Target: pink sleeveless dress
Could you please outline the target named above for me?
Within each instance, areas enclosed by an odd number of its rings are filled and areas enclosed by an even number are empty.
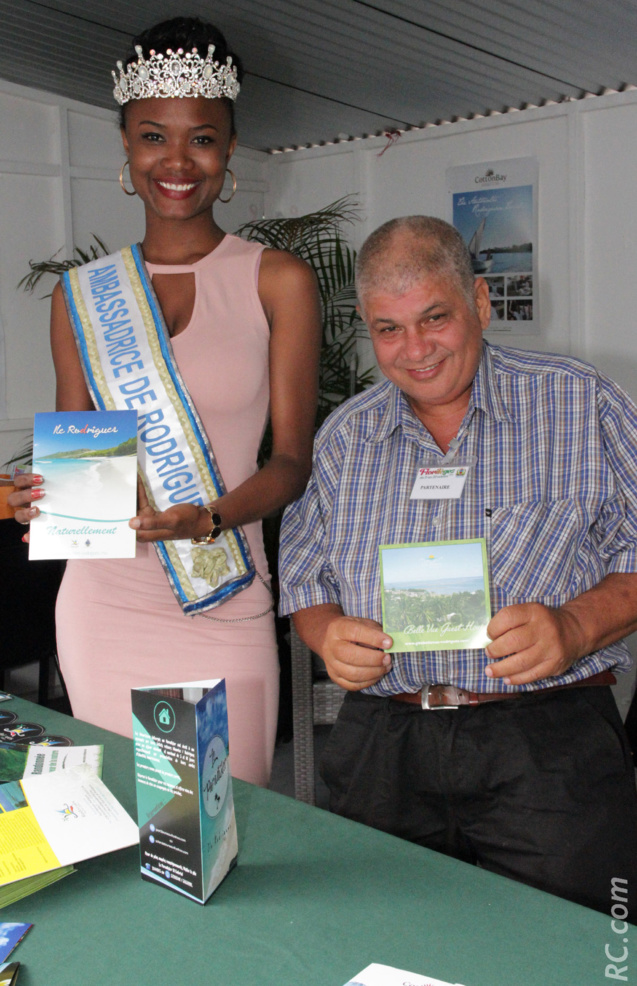
[[[135,560],[69,561],[58,599],[56,617],[60,664],[75,716],[121,734],[132,736],[130,688],[165,683],[225,677],[227,686],[231,769],[234,776],[264,786],[268,783],[276,733],[279,670],[272,612],[262,615],[272,602],[260,522],[244,526],[256,568],[268,585],[259,580],[208,614],[214,618],[183,616],[152,545],[138,545]],[[208,434],[227,489],[232,490],[256,471],[256,456],[267,420],[269,403],[269,329],[257,292],[258,271],[263,248],[228,234],[212,253],[191,266],[147,266],[150,274],[194,273],[196,293],[190,325],[171,340],[176,361]],[[217,620],[246,620],[226,623]]]

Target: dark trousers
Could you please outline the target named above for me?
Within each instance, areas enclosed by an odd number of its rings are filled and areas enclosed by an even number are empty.
[[[632,758],[612,694],[608,687],[584,687],[533,695],[454,710],[422,711],[415,705],[349,692],[325,749],[320,771],[331,792],[330,808],[341,815],[610,914],[613,879],[625,880],[632,920],[637,923],[637,796]]]

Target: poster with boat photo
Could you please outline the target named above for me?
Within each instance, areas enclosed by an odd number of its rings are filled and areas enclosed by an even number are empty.
[[[486,542],[483,538],[451,541],[386,545],[379,547],[381,579],[383,630],[394,639],[390,652],[478,649],[484,648],[490,642],[485,630],[491,618]]]
[[[29,559],[130,558],[135,556],[136,532],[127,525],[136,512],[137,474],[137,411],[48,412],[35,414],[33,472],[42,475],[44,496],[35,501],[41,514],[31,522]]]
[[[534,158],[521,158],[448,168],[446,173],[451,209],[450,221],[459,230],[470,252],[475,277],[484,277],[488,285],[492,308],[489,330],[522,333],[538,333],[539,327],[537,261],[538,161]]]

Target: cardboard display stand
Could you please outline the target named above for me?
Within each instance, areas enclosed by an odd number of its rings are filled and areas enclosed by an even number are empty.
[[[229,760],[228,726],[225,679],[173,684],[132,690],[132,698],[141,872],[142,878],[162,885],[204,904],[236,862],[238,848]]]

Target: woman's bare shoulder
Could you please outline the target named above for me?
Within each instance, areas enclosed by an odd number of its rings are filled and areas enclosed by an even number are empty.
[[[307,262],[287,251],[265,248],[262,257],[260,271],[266,275],[295,277],[300,279],[307,278],[309,282],[314,280],[314,273],[311,267]]]

